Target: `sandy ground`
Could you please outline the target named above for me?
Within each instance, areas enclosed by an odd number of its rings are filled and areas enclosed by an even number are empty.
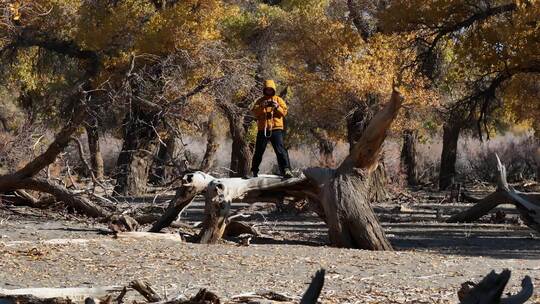
[[[450,225],[433,220],[442,213],[435,211],[426,206],[412,206],[413,212],[392,213],[393,206],[378,206],[377,211],[395,248],[396,252],[376,252],[331,248],[326,246],[325,225],[312,215],[261,211],[254,213],[249,222],[256,225],[263,236],[252,240],[252,245],[245,247],[230,243],[212,246],[170,241],[115,239],[102,233],[106,227],[70,216],[20,207],[0,207],[0,288],[49,287],[80,287],[117,285],[124,286],[134,279],[145,279],[153,284],[161,294],[173,295],[182,293],[190,295],[204,287],[227,299],[242,293],[263,290],[270,290],[298,297],[303,293],[316,269],[325,268],[327,273],[322,299],[322,303],[457,303],[457,291],[462,283],[468,280],[478,280],[490,271],[508,268],[512,270],[511,290],[517,290],[523,277],[528,274],[537,288],[535,298],[529,303],[540,303],[540,239],[526,227],[510,224]],[[183,216],[183,222],[192,223],[201,219],[202,203],[193,205]],[[53,244],[50,240],[67,239],[78,240],[67,244]]]

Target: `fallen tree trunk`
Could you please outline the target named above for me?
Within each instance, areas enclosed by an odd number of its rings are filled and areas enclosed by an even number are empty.
[[[496,155],[499,174],[497,184],[497,190],[483,199],[482,199],[472,207],[449,218],[447,222],[453,223],[458,222],[471,222],[477,220],[488,213],[499,205],[511,203],[515,205],[520,213],[520,215],[526,224],[533,229],[540,232],[540,193],[523,193],[516,190],[512,187],[508,185],[506,174],[506,168],[501,162],[498,156]]]
[[[107,217],[111,214],[103,208],[95,204],[80,196],[75,195],[67,189],[61,186],[44,179],[32,178],[28,178],[17,181],[12,185],[18,189],[24,189],[38,191],[48,193],[54,196],[59,201],[61,201],[78,212],[87,216],[97,218]]]
[[[475,203],[475,205],[468,209],[459,213],[454,215],[447,219],[447,222],[451,223],[466,222],[473,222],[479,220],[483,216],[487,214],[492,210],[502,204],[514,204],[513,199],[506,191],[497,190],[496,191],[482,199],[477,199],[467,196],[467,198]],[[515,192],[518,196],[525,200],[533,202],[540,202],[540,193],[529,193]]]

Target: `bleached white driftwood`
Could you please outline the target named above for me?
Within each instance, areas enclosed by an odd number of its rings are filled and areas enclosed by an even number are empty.
[[[182,238],[177,234],[162,233],[140,232],[120,232],[115,235],[116,238],[121,239],[137,239],[160,240],[167,240],[177,242],[182,242]]]
[[[90,241],[95,240],[97,239],[51,239],[50,240],[46,240],[24,241],[16,241],[0,242],[0,244],[2,244],[7,247],[18,246],[16,245],[27,244],[31,244],[36,245],[40,244],[47,245],[85,245]]]
[[[0,288],[0,304],[2,304],[1,295],[7,296],[26,295],[31,295],[40,298],[69,298],[76,301],[83,300],[88,297],[96,298],[103,297],[115,292],[121,292],[124,286],[104,286],[100,287],[86,287],[64,288],[31,288],[9,289],[4,289]]]
[[[232,178],[214,179],[208,185],[205,195],[205,212],[206,216],[200,237],[200,243],[214,243],[222,236],[229,221],[228,217],[232,200],[242,199],[251,192],[260,193],[264,191],[269,191],[282,189],[303,183],[307,180],[303,175],[297,178],[285,179],[279,176],[268,176],[268,175],[249,179],[237,178]],[[265,200],[261,198],[260,201]]]

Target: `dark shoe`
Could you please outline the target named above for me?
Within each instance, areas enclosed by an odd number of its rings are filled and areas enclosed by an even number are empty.
[[[258,173],[256,172],[252,172],[249,174],[247,174],[243,176],[243,179],[247,179],[254,178],[258,177]]]
[[[292,169],[286,168],[284,171],[283,177],[287,179],[288,179],[293,177],[293,174],[291,170]]]

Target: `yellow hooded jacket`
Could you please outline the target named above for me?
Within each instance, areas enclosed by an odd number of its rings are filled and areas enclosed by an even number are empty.
[[[254,104],[252,108],[253,113],[257,119],[258,131],[270,130],[280,130],[284,129],[284,122],[283,118],[287,115],[288,108],[284,100],[278,96],[275,95],[276,90],[276,86],[274,80],[265,80],[265,88],[271,88],[274,92],[274,96],[264,96],[258,99]],[[268,103],[273,100],[278,103],[278,107],[268,106]]]

